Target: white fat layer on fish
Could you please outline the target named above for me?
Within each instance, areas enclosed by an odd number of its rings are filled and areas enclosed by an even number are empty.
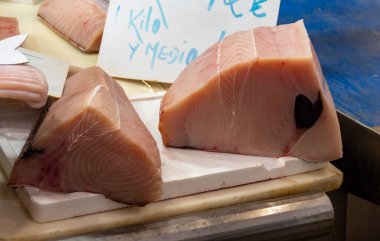
[[[95,86],[91,92],[91,93],[87,101],[87,105],[90,105],[93,100],[100,90],[101,88],[105,88],[104,87],[103,85],[98,85],[96,86]]]

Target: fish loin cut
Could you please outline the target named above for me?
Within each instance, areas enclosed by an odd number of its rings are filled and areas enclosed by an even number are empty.
[[[19,29],[19,25],[17,19],[12,17],[1,17],[0,15],[0,40],[20,34]]]
[[[262,27],[233,34],[212,46],[185,68],[165,95],[161,103],[159,130],[165,145],[175,147],[186,147],[211,151],[274,157],[292,156],[311,161],[330,161],[342,157],[342,146],[339,125],[334,104],[315,52],[313,48],[302,20],[295,23],[271,27]]]
[[[62,98],[55,102],[48,111],[37,132],[13,168],[11,174],[9,185],[15,187],[29,185],[38,187],[45,190],[64,193],[80,191],[103,194],[110,199],[127,204],[144,205],[160,198],[162,190],[161,163],[156,142],[142,122],[119,84],[98,67],[92,67],[82,71],[67,80]]]
[[[106,13],[108,6],[108,1],[100,0],[45,0],[41,5],[38,12],[38,16],[52,28],[65,38],[85,52],[98,52],[99,50],[105,23],[106,17]]]
[[[27,65],[0,65],[0,98],[17,100],[25,103],[33,108],[38,108],[43,107],[46,103],[48,96],[48,84],[43,73],[35,67]]]

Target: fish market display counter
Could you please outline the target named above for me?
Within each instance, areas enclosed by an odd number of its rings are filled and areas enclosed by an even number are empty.
[[[272,200],[268,200],[235,205],[214,210],[174,217],[156,222],[120,228],[108,231],[89,234],[72,238],[62,239],[67,241],[114,240],[185,240],[295,240],[306,240],[328,234],[330,232],[334,219],[334,213],[332,205],[326,194],[322,193],[315,194],[303,194],[298,196],[278,198]]]
[[[267,240],[280,238],[286,240],[311,238],[328,233],[332,226],[334,217],[333,207],[325,192],[337,189],[342,184],[343,174],[331,164],[327,164],[318,169],[312,171],[275,179],[165,200],[150,204],[145,207],[129,207],[51,222],[39,223],[33,222],[12,189],[7,188],[5,175],[0,171],[0,239],[13,240],[42,240],[64,238],[70,240],[195,240],[233,239],[253,237],[257,240]],[[0,2],[0,15],[18,17],[21,32],[30,34],[23,47],[67,61],[74,66],[85,67],[96,65],[97,54],[84,54],[72,46],[41,23],[36,16],[38,5],[31,6]],[[160,83],[127,80],[119,81],[128,95],[161,91],[166,90],[168,86]]]
[[[327,233],[332,226],[332,222],[334,215],[330,201],[324,193],[336,189],[341,185],[343,174],[329,163],[326,167],[314,171],[266,181],[176,198],[150,204],[145,207],[130,207],[104,212],[51,222],[41,223],[34,222],[30,217],[12,189],[7,188],[5,176],[0,174],[0,237],[9,240],[48,240],[86,234],[82,240],[99,237],[99,241],[108,237],[118,240],[141,240],[150,236],[157,239],[159,234],[169,238],[167,240],[176,240],[171,235],[178,234],[179,240],[190,240],[197,234],[205,240],[212,238],[223,230],[230,234],[230,238],[245,235],[263,235],[267,238],[267,234],[295,237],[308,237]]]

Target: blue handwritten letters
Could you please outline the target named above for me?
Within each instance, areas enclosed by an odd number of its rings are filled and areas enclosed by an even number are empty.
[[[143,54],[150,59],[150,68],[154,69],[156,61],[163,61],[169,65],[176,63],[189,65],[188,64],[198,56],[198,50],[195,48],[189,48],[185,50],[181,50],[176,46],[169,46],[159,41],[151,42],[144,41],[144,33],[157,35],[162,29],[168,30],[168,35],[170,29],[160,0],[156,0],[154,5],[149,6],[141,9],[129,9],[129,19],[128,28],[134,35],[137,41],[132,44],[132,40],[128,45],[130,49],[129,60],[132,61],[137,51],[141,50]]]
[[[235,8],[234,9],[235,4],[239,2],[239,0],[223,0],[223,3],[227,6],[229,7],[231,12],[234,17],[239,18],[243,16],[243,14],[241,13],[236,13]],[[208,11],[211,11],[213,6],[215,2],[215,0],[210,0],[208,7]]]
[[[269,0],[251,0],[252,2],[252,4],[250,10],[249,10],[252,14],[254,16],[259,18],[266,17],[266,12],[257,12],[262,8],[262,4],[263,4]],[[235,18],[239,18],[243,17],[243,13],[237,13],[235,9],[236,5],[243,2],[244,1],[249,1],[247,0],[221,0],[219,1],[224,3],[223,4],[230,8],[231,13]],[[211,11],[215,3],[215,0],[209,0],[208,8],[208,11]]]
[[[129,60],[132,61],[136,53],[144,43],[143,32],[147,33],[158,34],[162,27],[169,31],[169,25],[166,18],[165,13],[160,0],[156,0],[155,3],[150,6],[140,9],[129,9],[129,20],[128,27],[131,32],[133,32],[137,39],[137,43],[128,43],[130,50]],[[145,44],[142,48],[144,53],[150,60],[150,68],[154,69],[156,61],[163,61],[170,65],[175,63],[188,65],[190,63],[198,56],[198,48],[190,47],[184,50],[180,50],[178,46],[168,46],[158,41],[156,42],[150,42]],[[266,17],[266,12],[256,13],[263,7],[260,5],[268,0],[253,0],[251,9],[249,11],[256,17]],[[235,4],[239,4],[239,0],[223,0],[223,4],[229,7],[232,14],[235,18],[239,18],[243,16],[243,13],[237,13],[235,10]],[[223,39],[226,34],[226,30],[221,30],[219,39],[215,37],[215,41]],[[215,0],[210,0],[207,10],[211,12],[214,4],[215,4]]]
[[[263,12],[259,13],[258,11],[262,8],[262,4],[268,1],[266,0],[254,0],[251,8],[250,11],[255,17],[259,17],[260,18],[265,17],[267,16],[266,12]]]
[[[105,69],[109,74],[118,77],[149,80],[157,80],[172,83],[181,71],[209,47],[234,32],[265,25],[276,25],[280,0],[195,0],[189,1],[167,0],[111,0],[109,5],[107,19],[98,60],[98,65]]]

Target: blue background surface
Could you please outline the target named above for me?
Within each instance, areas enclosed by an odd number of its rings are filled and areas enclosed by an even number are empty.
[[[380,0],[282,0],[279,15],[278,24],[290,23],[300,19],[304,19],[305,24],[318,56],[325,76],[333,96],[337,109],[370,127],[380,126]]]

